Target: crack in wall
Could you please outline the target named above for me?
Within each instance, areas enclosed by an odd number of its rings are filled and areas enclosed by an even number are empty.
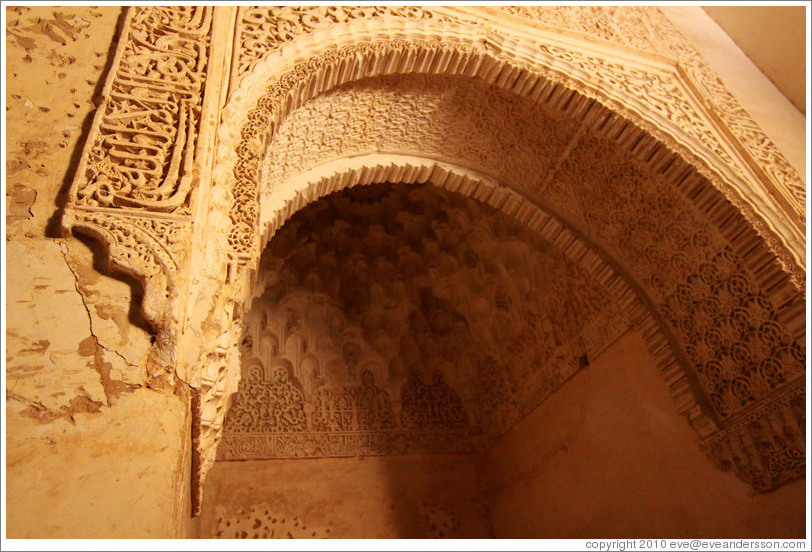
[[[138,368],[117,351],[105,347],[94,333],[92,315],[86,298],[82,292],[78,275],[71,264],[65,249],[66,245],[65,241],[60,241],[60,251],[67,266],[74,277],[74,287],[80,298],[88,318],[90,337],[80,344],[80,349],[88,343],[91,347],[90,351],[93,356],[92,368],[99,374],[100,381],[106,397],[107,406],[112,406],[112,399],[117,398],[124,394],[128,394],[145,386],[142,384],[133,384],[110,378],[112,364],[104,361],[104,350],[118,357],[127,365],[134,368]]]

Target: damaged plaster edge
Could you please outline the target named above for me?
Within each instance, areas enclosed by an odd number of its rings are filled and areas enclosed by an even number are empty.
[[[31,400],[6,389],[5,397],[7,402],[15,401],[26,405],[25,409],[20,411],[20,415],[33,419],[38,422],[43,424],[50,423],[58,419],[63,419],[75,425],[76,421],[74,417],[77,414],[95,414],[99,413],[104,405],[100,402],[92,399],[85,389],[80,387],[80,392],[71,399],[67,405],[63,405],[57,410],[49,408],[40,401]]]
[[[143,384],[133,384],[110,378],[111,364],[104,361],[104,352],[110,353],[121,359],[127,365],[134,368],[140,368],[133,364],[120,353],[103,345],[95,333],[92,315],[88,301],[81,289],[79,282],[79,276],[71,263],[67,249],[67,240],[58,240],[60,252],[67,266],[74,278],[74,288],[79,297],[87,315],[89,332],[93,347],[93,358],[91,368],[97,372],[105,395],[107,406],[112,406],[112,399],[117,398],[122,395],[131,393],[145,385]]]

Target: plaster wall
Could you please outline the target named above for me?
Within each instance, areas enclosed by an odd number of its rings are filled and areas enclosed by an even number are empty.
[[[217,462],[207,478],[200,531],[202,538],[493,538],[487,515],[487,508],[479,487],[479,455],[430,455]]]
[[[12,538],[57,538],[168,537],[177,536],[188,426],[187,399],[146,389],[145,360],[151,344],[148,329],[138,314],[139,287],[122,276],[112,277],[104,267],[105,254],[94,242],[72,236],[60,237],[53,231],[60,199],[70,182],[95,109],[94,94],[98,93],[113,52],[121,8],[73,7],[5,7],[7,68],[5,128],[6,258],[3,275],[6,280],[5,448],[7,537]]]
[[[675,414],[673,403],[639,332],[632,329],[517,425],[486,454],[484,471],[495,536],[502,538],[730,538],[803,538],[805,533],[805,480],[800,480],[769,493],[757,495],[732,474],[719,471],[700,450],[696,435],[682,417]]]
[[[782,6],[778,9],[774,6],[704,6],[703,10],[722,27],[725,31],[759,68],[772,81],[800,112],[806,114],[806,52],[807,6]]]

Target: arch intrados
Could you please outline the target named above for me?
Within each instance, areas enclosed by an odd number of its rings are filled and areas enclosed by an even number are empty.
[[[234,275],[255,267],[259,257],[259,165],[278,127],[291,111],[336,86],[368,77],[408,72],[470,76],[535,101],[540,98],[565,113],[585,118],[591,111],[576,99],[587,99],[606,114],[588,121],[624,150],[650,166],[651,171],[692,183],[687,197],[705,212],[722,235],[740,239],[740,249],[755,252],[756,264],[748,269],[763,271],[759,283],[784,296],[803,290],[805,251],[786,215],[749,201],[751,187],[732,174],[703,144],[666,121],[634,109],[639,100],[591,81],[564,63],[539,63],[523,48],[529,45],[491,33],[486,36],[477,25],[464,26],[440,22],[378,22],[363,20],[340,25],[297,38],[265,57],[234,91],[219,127],[214,171],[215,190],[230,189],[234,200],[230,209],[234,223],[228,259]],[[714,427],[702,413],[696,413],[694,394],[687,385],[677,399],[680,411],[696,414],[696,427],[712,432]],[[672,354],[672,344],[662,338],[653,349],[657,358]],[[735,434],[744,435],[738,425],[719,433],[719,443]],[[666,379],[684,380],[684,374],[672,364]],[[238,283],[236,302],[251,292]],[[202,424],[205,432],[220,433],[208,420]],[[661,335],[656,325],[644,330],[644,335]],[[732,451],[728,442],[720,454],[753,454]],[[766,489],[783,480],[770,474]],[[200,456],[210,458],[212,449],[205,445]],[[793,336],[806,330],[793,322]],[[351,44],[344,38],[350,30],[356,35]],[[204,476],[209,459],[202,461],[200,471]],[[794,322],[800,317],[794,310],[788,315]],[[747,444],[742,449],[752,450],[755,445]],[[752,483],[758,488],[765,488],[764,483]],[[748,471],[739,474],[748,480]],[[756,470],[769,470],[763,464]],[[640,58],[644,66],[651,61]],[[246,282],[243,275],[235,281]]]
[[[354,187],[388,183],[415,185],[426,184],[473,199],[506,215],[535,233],[537,237],[561,253],[607,289],[614,304],[627,313],[629,322],[641,330],[648,349],[668,384],[679,414],[685,415],[702,438],[718,429],[718,423],[692,373],[687,367],[689,363],[669,328],[640,284],[608,253],[579,232],[569,227],[555,216],[494,179],[467,168],[445,162],[404,155],[370,154],[349,159],[337,159],[295,177],[283,188],[290,193],[275,204],[284,206],[269,211],[274,217],[263,221],[260,231],[262,250],[271,242],[276,232],[297,212],[331,194]],[[243,311],[247,313],[264,289],[263,282],[255,282],[252,293],[243,301]]]

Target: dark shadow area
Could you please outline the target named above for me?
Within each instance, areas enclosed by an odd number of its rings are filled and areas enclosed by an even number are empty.
[[[45,231],[45,238],[60,238],[65,236],[66,232],[61,226],[61,221],[68,198],[69,192],[81,160],[97,109],[87,114],[81,126],[81,133],[70,159],[67,170],[64,175],[61,187],[54,199],[55,212],[48,220]],[[94,88],[92,99],[97,108],[101,103],[103,90],[113,64],[117,49],[119,40],[122,33],[127,12],[127,8],[122,8],[116,26],[116,30],[107,55],[104,68]]]
[[[98,239],[90,235],[75,230],[71,233],[77,240],[83,244],[91,251],[93,258],[93,269],[103,275],[125,283],[129,286],[131,292],[128,313],[128,320],[132,325],[141,329],[153,336],[154,341],[155,330],[144,316],[141,307],[144,294],[142,284],[135,277],[123,271],[114,269],[111,265],[106,245]]]
[[[205,498],[235,508],[233,516],[214,519],[209,504],[200,527],[221,537],[265,537],[279,531],[279,519],[294,516],[316,531],[332,522],[338,538],[493,538],[481,454],[589,362],[578,338],[585,324],[608,306],[608,296],[578,265],[515,219],[473,199],[432,186],[383,183],[356,187],[328,195],[295,213],[274,236],[261,256],[255,299],[243,319],[242,378],[224,423],[224,438],[218,450],[218,467]],[[236,510],[254,511],[256,527],[245,527]],[[375,518],[367,527],[352,520],[345,512],[353,511],[358,519]]]

